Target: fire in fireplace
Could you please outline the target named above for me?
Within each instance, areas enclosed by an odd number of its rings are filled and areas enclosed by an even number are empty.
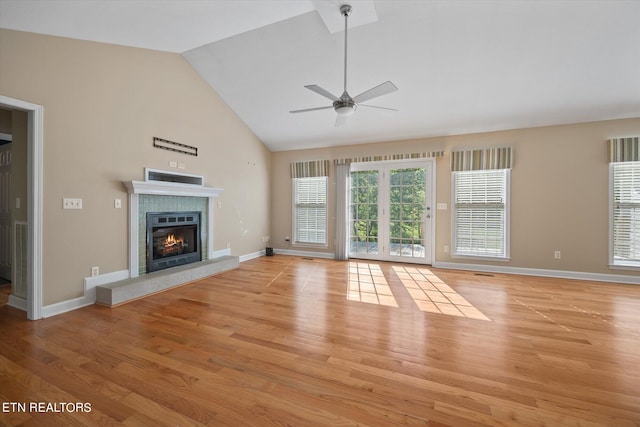
[[[201,257],[200,240],[200,212],[165,212],[163,213],[147,213],[147,272],[151,272],[172,267],[200,261]]]

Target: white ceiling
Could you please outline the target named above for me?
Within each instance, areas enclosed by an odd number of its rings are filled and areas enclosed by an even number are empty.
[[[359,108],[344,127],[334,127],[335,111],[327,110],[291,115],[290,110],[330,105],[331,101],[303,87],[315,83],[340,97],[343,87],[344,21],[338,10],[343,1],[323,0],[0,0],[0,27],[117,44],[181,53],[265,144],[273,151],[477,132],[640,116],[640,1],[562,1],[502,1],[352,0],[353,12],[349,20],[349,54],[348,91],[352,96],[390,79],[400,90],[366,103],[396,109],[400,111]]]

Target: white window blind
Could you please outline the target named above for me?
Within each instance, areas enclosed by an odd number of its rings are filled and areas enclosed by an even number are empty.
[[[327,177],[323,176],[321,177],[293,178],[294,190],[294,243],[327,245]]]
[[[612,208],[612,248],[614,265],[623,265],[640,266],[640,162],[624,162],[620,163],[612,163],[612,189],[613,193]]]
[[[454,255],[504,258],[508,257],[507,230],[507,218],[508,214],[507,205],[507,186],[508,168],[498,170],[484,170],[453,172],[454,186]]]

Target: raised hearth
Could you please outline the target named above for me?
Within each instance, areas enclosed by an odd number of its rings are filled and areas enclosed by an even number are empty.
[[[239,256],[225,256],[218,258],[154,272],[133,278],[107,284],[96,287],[96,303],[111,307],[117,305],[178,286],[239,267]]]

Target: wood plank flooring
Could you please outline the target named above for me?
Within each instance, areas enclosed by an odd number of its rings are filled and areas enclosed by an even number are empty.
[[[432,426],[640,426],[640,286],[507,275],[484,275],[418,266],[353,260],[346,262],[274,255],[245,262],[237,269],[114,308],[93,306],[35,322],[26,321],[24,313],[7,306],[0,307],[0,424],[12,426],[122,425],[185,426],[198,425],[221,426],[421,425]]]
[[[11,293],[11,283],[0,283],[0,307],[8,303],[9,296]]]

